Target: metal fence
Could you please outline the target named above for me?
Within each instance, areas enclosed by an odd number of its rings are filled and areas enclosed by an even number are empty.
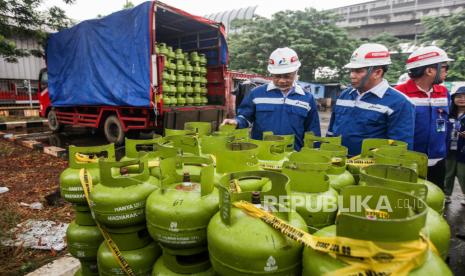
[[[23,80],[0,80],[0,109],[13,109],[34,108],[38,107],[38,85],[37,81]]]

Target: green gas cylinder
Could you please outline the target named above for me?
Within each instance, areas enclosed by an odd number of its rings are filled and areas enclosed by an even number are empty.
[[[291,194],[291,200],[294,204],[294,207],[306,222],[309,232],[312,233],[326,226],[333,224],[337,213],[337,207],[338,193],[330,185],[327,173],[331,165],[331,159],[326,156],[318,150],[304,148],[299,152],[292,153],[289,157],[289,161],[284,162],[282,173],[288,176],[290,180]]]
[[[419,239],[421,230],[424,226],[427,218],[427,205],[419,199],[409,194],[386,188],[365,186],[349,186],[342,189],[342,207],[334,225],[326,227],[315,233],[315,236],[328,237],[340,236],[354,239],[378,242],[378,246],[382,247],[382,242],[405,242]],[[334,272],[349,265],[336,257],[316,251],[309,247],[305,247],[303,257],[303,276],[318,275]],[[452,275],[449,269],[439,256],[435,255],[432,250],[428,249],[424,259],[420,265],[411,271],[408,275]],[[359,197],[363,200],[367,197],[366,205],[357,205],[361,207],[350,208],[351,202],[353,197]],[[383,217],[377,217],[372,214],[373,210],[386,212],[387,216]],[[396,204],[403,201],[402,205]]]
[[[381,187],[385,187],[405,192],[415,196],[427,202],[427,194],[429,193],[428,186],[418,181],[418,174],[412,169],[400,166],[379,164],[375,164],[360,170],[360,185],[365,185]],[[428,207],[427,217],[425,226],[423,232],[432,242],[436,247],[441,256],[445,258],[448,253],[450,241],[450,228],[446,220],[436,211],[430,207]]]
[[[219,133],[221,133],[225,135],[231,135],[234,137],[233,141],[236,142],[248,142],[249,140],[249,128],[237,129],[235,125],[228,125],[224,124],[226,125],[220,125],[219,128]]]
[[[353,176],[346,168],[346,162],[348,150],[346,147],[339,145],[328,143],[322,143],[320,146],[320,152],[324,154],[332,160],[331,165],[327,173],[329,180],[330,186],[338,192],[344,187],[352,185],[355,185],[355,180]]]
[[[312,132],[305,132],[304,137],[304,146],[308,148],[317,148],[317,145],[326,143],[328,144],[341,145],[341,136],[333,137],[323,137],[317,136]]]
[[[95,226],[96,224],[93,218],[89,207],[86,205],[74,204],[76,205],[73,205],[75,212],[75,221],[78,225],[87,226]]]
[[[179,48],[175,50],[175,56],[176,60],[184,60],[184,54],[182,50],[183,49],[179,49]]]
[[[165,133],[167,134],[163,139],[162,145],[172,147],[177,150],[179,154],[184,155],[193,155],[200,156],[200,148],[199,137],[193,133],[189,130],[171,130],[165,129]],[[177,135],[171,135],[175,133]],[[183,134],[180,133],[185,133]]]
[[[197,157],[180,157],[176,158],[168,158],[160,161],[161,174],[165,176],[160,189],[152,193],[147,200],[146,210],[147,224],[150,234],[154,239],[165,247],[181,250],[188,248],[206,247],[206,228],[210,219],[218,211],[218,192],[214,187],[214,168],[211,160],[207,163],[207,158]],[[193,164],[198,167],[196,169],[192,168]],[[191,166],[190,172],[187,166]],[[179,166],[181,171],[178,170]]]
[[[257,157],[258,157],[260,167],[264,169],[280,171],[282,167],[283,162],[286,160],[289,153],[286,151],[288,142],[284,138],[277,135],[267,135],[263,136],[263,140],[257,140],[251,139],[250,142],[258,145],[259,149]]]
[[[169,55],[168,54],[168,49],[166,43],[160,43],[158,44],[159,48],[158,46],[159,50],[159,54],[165,56]]]
[[[397,148],[393,149],[380,149],[374,153],[374,157],[375,163],[398,165],[409,167],[417,171],[418,175],[418,183],[426,184],[428,191],[426,201],[429,207],[435,210],[440,214],[443,214],[444,210],[444,204],[445,194],[440,188],[433,183],[427,180],[428,159],[427,155],[419,152],[409,151],[403,148]]]
[[[201,97],[201,105],[207,105],[208,103],[208,98],[206,97]]]
[[[402,148],[407,149],[407,143],[400,141],[388,139],[370,138],[363,140],[362,145],[361,154],[353,157],[349,160],[357,160],[361,162],[374,162],[374,153],[378,150],[384,147],[387,147],[391,149],[396,148]],[[354,166],[349,163],[347,167],[349,171],[353,174],[358,183],[358,179],[360,168],[359,166]]]
[[[97,251],[100,244],[103,240],[103,238],[97,226],[90,226],[80,225],[75,222],[77,221],[72,221],[69,225],[67,229],[66,235],[68,250],[73,257],[78,258],[81,264],[81,268],[79,270],[75,275],[90,276],[98,275],[97,262]]]
[[[203,54],[199,54],[199,63],[201,66],[205,66],[207,64],[207,60],[206,55],[202,53]]]
[[[125,156],[122,157],[120,161],[134,160],[141,157],[141,152],[152,152],[156,150],[162,140],[162,135],[155,134],[152,139],[131,139],[125,138]],[[129,172],[135,172],[140,168],[136,165],[130,167],[128,166]],[[148,160],[151,161],[150,157]]]
[[[200,58],[197,52],[195,51],[194,51],[190,53],[190,60],[195,63],[199,62],[200,60]]]
[[[212,131],[212,126],[211,122],[186,122],[184,125],[184,129],[196,134],[197,135],[200,137],[207,135],[210,135]]]
[[[239,142],[234,142],[227,145],[225,150],[217,153],[216,158],[216,169],[218,173],[225,173],[239,171],[258,170],[259,168],[258,156],[259,148],[256,144],[251,143]]]
[[[159,180],[149,175],[148,161],[142,158],[139,160],[131,160],[119,162],[99,161],[101,182],[100,185],[95,185],[91,194],[91,199],[93,203],[93,210],[95,215],[95,219],[105,226],[110,227],[125,227],[140,224],[145,222],[145,203],[147,198],[154,190],[158,189]],[[138,164],[139,170],[135,173],[130,173],[126,167]]]
[[[139,276],[143,276],[150,275],[152,270],[153,265],[158,257],[161,255],[161,250],[159,246],[153,242],[142,248],[133,250],[121,251],[122,255],[128,263],[135,275]],[[100,246],[98,252],[98,269],[101,276],[125,275],[124,271],[120,267],[112,253],[108,248],[104,241]]]
[[[301,270],[301,259],[302,245],[286,237],[272,227],[261,220],[250,216],[232,205],[232,203],[241,200],[252,202],[258,206],[272,212],[279,217],[294,226],[305,231],[307,226],[300,215],[288,208],[281,209],[276,203],[278,198],[289,195],[286,191],[289,179],[281,173],[269,171],[248,171],[228,174],[221,178],[219,187],[220,193],[220,210],[211,220],[208,226],[208,245],[210,260],[215,271],[220,275],[299,275]],[[271,190],[264,192],[240,192],[230,190],[230,186],[235,180],[250,177],[268,178],[272,181]]]
[[[80,179],[80,169],[85,168],[92,177],[95,184],[99,183],[100,177],[97,157],[103,157],[111,161],[115,161],[115,153],[114,144],[108,144],[110,145],[87,147],[83,147],[69,146],[69,167],[62,172],[60,176],[60,187],[61,195],[65,200],[74,204],[87,205]]]
[[[185,251],[181,252],[171,250],[165,247],[163,250],[163,255],[158,259],[153,268],[152,276],[181,276],[185,275],[202,276],[212,276],[216,275],[209,260],[208,250],[204,249],[186,249]]]
[[[81,260],[88,261],[96,260],[97,256],[97,251],[100,244],[103,240],[101,233],[97,226],[85,226],[79,225],[73,220],[69,225],[67,229],[66,236],[68,248],[69,252],[72,256]]]
[[[232,134],[220,132],[214,132],[209,135],[203,136],[200,138],[200,142],[201,154],[204,155],[210,155],[210,154],[215,156],[216,159],[216,153],[226,150],[226,145],[229,143],[233,142],[234,138]]]

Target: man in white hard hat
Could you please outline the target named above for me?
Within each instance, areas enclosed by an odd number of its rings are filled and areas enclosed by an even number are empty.
[[[440,84],[445,80],[448,68],[448,62],[454,61],[447,56],[445,51],[435,46],[421,47],[415,51],[409,56],[406,66],[410,79],[404,83],[396,86],[396,89],[402,92],[410,98],[415,105],[416,113],[416,117],[414,143],[414,150],[428,155],[428,179],[441,188],[444,188],[445,168],[445,159],[447,152],[446,140],[450,98],[447,88]]]
[[[320,136],[320,125],[315,101],[312,95],[304,90],[296,82],[298,69],[300,68],[301,64],[295,51],[286,47],[284,48],[279,48],[272,52],[269,59],[268,68],[272,78],[272,82],[258,87],[252,90],[243,100],[238,109],[237,115],[235,119],[225,119],[222,124],[233,124],[240,128],[252,127],[251,135],[253,139],[262,139],[264,131],[271,131],[277,135],[284,135],[295,134],[295,140],[294,148],[299,151],[303,144],[304,132],[311,131]]]
[[[362,45],[353,52],[350,62],[344,67],[350,69],[351,86],[342,92],[333,109],[327,136],[337,136],[342,135],[342,144],[348,148],[350,157],[361,153],[362,141],[367,138],[379,138],[399,140],[407,142],[411,148],[413,144],[414,120],[414,106],[406,96],[392,88],[383,77],[391,63],[390,54],[387,48],[380,44],[368,43]]]

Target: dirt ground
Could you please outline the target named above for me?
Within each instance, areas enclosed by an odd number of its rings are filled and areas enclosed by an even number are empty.
[[[9,191],[0,195],[0,240],[8,237],[8,230],[27,219],[48,220],[59,222],[70,222],[73,218],[73,212],[70,204],[64,202],[56,192],[59,187],[59,174],[68,166],[66,161],[0,139],[0,187],[7,187]],[[23,275],[48,262],[64,254],[66,250],[59,252],[43,250],[33,250],[20,247],[8,247],[0,244],[0,275]],[[20,205],[21,202],[29,204],[40,201],[44,207],[40,210],[36,210]],[[51,197],[46,196],[55,193]]]

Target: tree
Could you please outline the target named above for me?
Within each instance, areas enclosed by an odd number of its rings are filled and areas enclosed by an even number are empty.
[[[445,50],[451,58],[455,59],[455,61],[451,62],[451,66],[447,77],[448,81],[463,81],[465,78],[465,35],[464,37],[465,29],[465,11],[461,12],[448,17],[429,17],[422,20],[422,24],[426,30],[420,37],[420,39],[423,43],[431,45],[433,43],[437,46]]]
[[[126,0],[126,2],[124,6],[123,5],[123,9],[127,9],[135,7],[134,6],[134,4],[130,1]]]
[[[393,84],[397,83],[398,80],[401,75],[406,72],[405,66],[408,54],[402,53],[402,50],[400,44],[408,42],[409,41],[399,39],[388,33],[382,33],[368,40],[368,42],[383,44],[388,48],[391,53],[391,59],[392,63],[389,67],[388,71],[385,75],[384,78],[388,80],[389,83]]]
[[[355,41],[349,38],[346,31],[336,26],[334,15],[327,12],[322,12],[309,8],[302,11],[284,11],[274,14],[271,19],[256,17],[251,20],[243,20],[234,22],[232,26],[233,30],[228,40],[230,51],[231,68],[235,70],[243,70],[267,75],[266,69],[270,52],[279,47],[291,47],[297,52],[302,63],[302,67],[299,71],[302,80],[315,81],[315,73],[317,69],[325,67],[335,69],[340,72],[343,65],[347,63],[354,48]]]
[[[73,23],[65,14],[63,10],[55,6],[41,12],[39,8],[44,0],[0,0],[0,56],[9,62],[17,62],[17,58],[31,55],[39,56],[43,56],[43,49],[38,49],[28,50],[24,49],[20,49],[16,47],[15,39],[23,37],[33,38],[42,45],[46,41],[46,31],[57,31],[69,26]],[[67,4],[72,4],[75,0],[62,0]]]

